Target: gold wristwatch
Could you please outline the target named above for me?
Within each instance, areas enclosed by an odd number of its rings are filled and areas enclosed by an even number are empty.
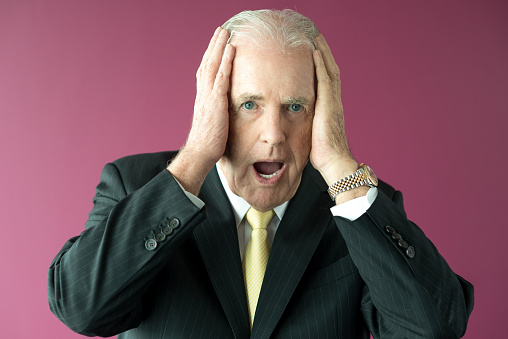
[[[339,194],[348,190],[358,187],[362,186],[377,187],[378,183],[378,179],[372,170],[369,166],[362,163],[359,168],[356,172],[338,181],[331,185],[328,189],[328,193],[333,202],[335,201],[335,197]]]

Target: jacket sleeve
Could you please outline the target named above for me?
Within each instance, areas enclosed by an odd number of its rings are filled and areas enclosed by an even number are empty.
[[[164,262],[174,249],[187,239],[195,227],[204,217],[197,207],[190,202],[178,184],[167,170],[163,170],[142,187],[128,194],[118,168],[115,164],[107,164],[104,169],[94,199],[94,206],[86,223],[84,233],[67,241],[50,266],[48,277],[48,298],[51,311],[72,330],[87,335],[111,336],[138,326],[142,319],[143,311],[142,297],[150,285],[156,278]]]
[[[354,222],[340,217],[334,217],[337,225],[345,240],[352,259],[365,283],[361,308],[366,324],[374,338],[458,338],[464,335],[468,319],[474,305],[473,286],[453,272],[434,246],[418,226],[407,219],[402,207],[402,194],[396,190],[391,200],[380,190],[378,196],[367,212]]]

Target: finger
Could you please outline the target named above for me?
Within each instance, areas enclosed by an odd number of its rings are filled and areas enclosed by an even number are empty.
[[[220,27],[218,27],[215,31],[203,56],[199,67],[198,70],[198,71],[203,69],[214,47],[218,37],[222,28]]]
[[[200,80],[202,72],[205,67],[207,62],[214,47],[218,37],[222,28],[218,27],[215,31],[203,56],[199,67],[196,73],[196,77],[198,82],[198,90],[199,92],[202,88],[202,83]]]
[[[230,44],[227,44],[221,62],[219,69],[215,78],[213,89],[213,94],[219,97],[227,98],[227,94],[229,87],[229,83],[235,51],[235,47]]]
[[[221,29],[213,49],[207,61],[206,60],[206,65],[202,75],[203,87],[205,93],[209,93],[213,88],[213,86],[217,72],[220,66],[225,47],[229,36],[229,32],[225,29]]]
[[[329,76],[333,82],[333,86],[340,86],[340,71],[338,66],[336,63],[330,48],[325,39],[321,34],[316,39],[318,50],[320,51]]]
[[[317,100],[323,100],[322,96],[323,97],[330,97],[332,94],[332,88],[331,79],[329,76],[322,54],[320,50],[314,50],[313,57],[315,66],[316,76],[318,84],[317,93]]]

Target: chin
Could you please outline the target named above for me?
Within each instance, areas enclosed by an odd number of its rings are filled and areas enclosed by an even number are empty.
[[[252,207],[261,212],[268,211],[276,207],[281,205],[292,198],[296,191],[291,193],[287,191],[285,194],[281,194],[282,192],[276,188],[272,188],[268,189],[264,188],[258,188],[253,195],[249,195],[253,199],[248,199],[244,198]]]
[[[286,201],[282,201],[277,197],[275,197],[273,193],[268,190],[261,189],[257,189],[255,192],[248,197],[243,197],[253,208],[259,211],[263,212],[268,211],[280,205]]]

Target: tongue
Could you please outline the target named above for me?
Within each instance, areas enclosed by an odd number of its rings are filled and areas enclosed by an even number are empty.
[[[259,162],[254,164],[254,166],[257,172],[262,174],[265,175],[269,175],[274,173],[280,169],[282,168],[282,163],[276,162]]]

